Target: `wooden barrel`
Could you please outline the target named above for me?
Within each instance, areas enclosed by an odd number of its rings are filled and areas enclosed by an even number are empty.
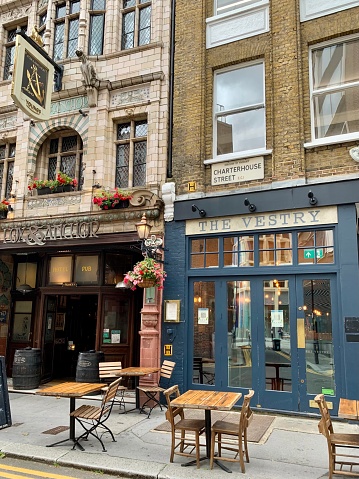
[[[35,389],[39,387],[41,378],[41,350],[37,348],[29,348],[31,347],[15,351],[12,373],[13,385],[13,389],[20,390],[24,390]]]
[[[96,383],[100,382],[99,375],[99,362],[104,361],[104,353],[100,351],[98,352],[92,350],[87,352],[80,352],[78,358],[76,370],[76,382],[81,382]]]

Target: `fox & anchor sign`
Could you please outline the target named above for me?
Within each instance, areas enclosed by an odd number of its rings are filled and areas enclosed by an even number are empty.
[[[54,67],[51,61],[46,58],[46,53],[42,54],[30,43],[31,39],[25,38],[21,35],[17,33],[16,40],[13,77],[11,95],[16,105],[30,117],[39,120],[46,120],[50,118],[51,97],[54,81]]]

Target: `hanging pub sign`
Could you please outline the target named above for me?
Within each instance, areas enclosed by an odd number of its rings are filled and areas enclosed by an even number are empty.
[[[11,95],[14,102],[20,109],[30,117],[37,120],[48,120],[50,117],[51,97],[54,80],[54,66],[47,58],[38,51],[38,49],[31,45],[29,39],[17,34],[16,39],[13,77]]]

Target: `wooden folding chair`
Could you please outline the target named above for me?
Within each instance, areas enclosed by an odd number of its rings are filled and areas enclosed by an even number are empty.
[[[75,439],[73,450],[77,445],[82,449],[83,449],[79,442],[83,439],[88,441],[88,436],[90,435],[96,438],[101,444],[104,452],[107,452],[101,438],[105,432],[109,432],[114,443],[116,441],[112,432],[105,424],[111,413],[116,395],[117,389],[121,380],[120,378],[110,384],[103,398],[100,406],[82,405],[70,414],[75,418],[85,431],[82,435]],[[100,437],[98,429],[104,430]]]
[[[138,386],[139,391],[141,391],[145,394],[147,398],[140,410],[140,413],[146,413],[144,409],[147,405],[150,408],[148,414],[147,418],[149,418],[152,411],[155,407],[160,406],[162,411],[162,405],[160,402],[160,395],[169,385],[170,380],[176,363],[171,361],[165,360],[162,365],[160,373],[160,378],[159,382],[157,386],[148,386],[150,387],[142,386]]]
[[[122,364],[120,360],[116,362],[99,362],[99,374],[100,382],[108,383],[109,384],[119,378],[119,375],[122,368]],[[119,405],[119,409],[123,408],[126,414],[125,399],[124,393],[127,389],[124,385],[119,385],[114,403]],[[107,387],[102,388],[102,393],[105,394],[109,386],[105,386]]]
[[[245,473],[244,456],[248,464],[249,462],[249,458],[247,442],[247,428],[253,418],[253,413],[250,407],[250,401],[254,394],[254,390],[249,390],[248,394],[244,396],[243,404],[239,418],[239,422],[217,421],[212,425],[211,440],[210,466],[212,470],[214,460],[221,460],[240,463],[242,473]],[[235,453],[234,457],[226,456],[222,456],[222,450],[230,451]],[[215,446],[216,442],[218,447],[218,453],[215,457]],[[236,436],[237,443],[232,439]]]
[[[171,423],[171,445],[170,462],[173,463],[174,454],[191,457],[194,456],[193,451],[195,448],[195,453],[197,468],[200,468],[200,446],[199,437],[205,430],[205,419],[186,419],[183,408],[170,406],[170,403],[173,398],[180,396],[178,385],[176,385],[162,392],[166,399],[168,409],[166,413],[166,419]],[[185,436],[188,432],[190,435]]]
[[[351,433],[347,434],[338,434],[334,432],[329,410],[325,398],[323,394],[319,394],[314,399],[318,405],[322,417],[318,425],[319,431],[326,437],[328,449],[329,463],[329,479],[332,479],[333,475],[336,474],[343,476],[359,476],[359,451],[353,454],[354,450],[359,448],[359,434],[355,434]],[[353,467],[357,467],[356,471],[353,471]]]

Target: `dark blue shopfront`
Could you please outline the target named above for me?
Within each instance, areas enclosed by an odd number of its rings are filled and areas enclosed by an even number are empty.
[[[312,399],[317,394],[323,391],[336,413],[340,397],[359,397],[359,385],[354,375],[359,349],[359,333],[356,329],[356,319],[359,315],[359,280],[356,206],[350,203],[261,212],[232,214],[196,219],[192,214],[182,220],[185,202],[181,202],[177,221],[166,224],[166,270],[168,274],[164,292],[164,300],[180,300],[180,322],[163,322],[163,344],[171,343],[176,367],[174,379],[182,391],[192,388],[247,391],[250,387],[255,390],[253,405],[265,409],[308,413],[317,411]],[[210,204],[202,199],[201,208],[209,210]]]

